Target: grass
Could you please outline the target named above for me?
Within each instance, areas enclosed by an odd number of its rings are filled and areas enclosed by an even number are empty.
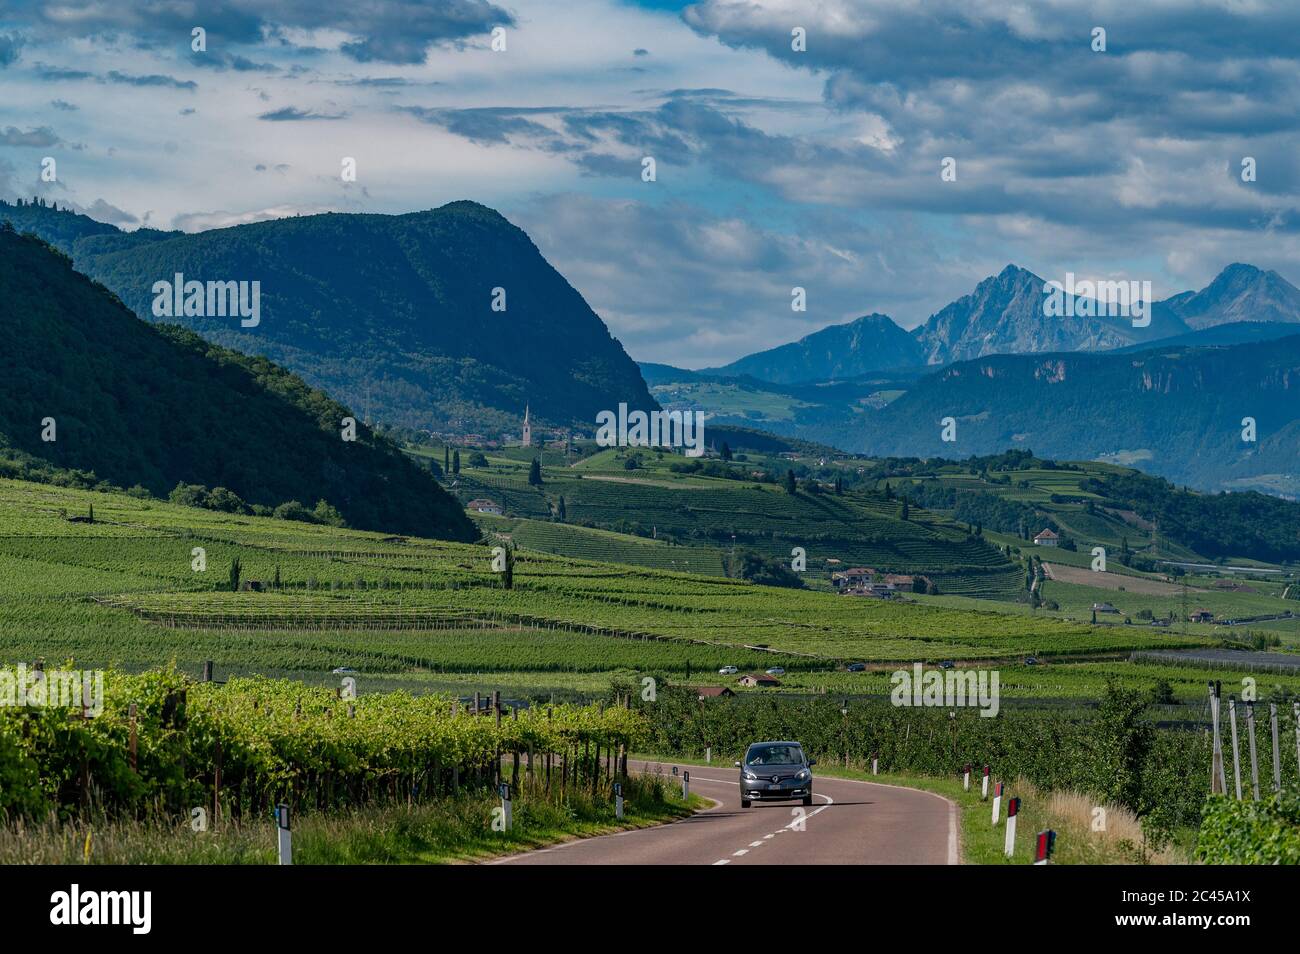
[[[303,814],[293,821],[294,864],[447,864],[480,861],[578,838],[658,825],[683,817],[706,804],[698,795],[685,804],[673,786],[658,776],[631,779],[625,786],[625,818],[617,820],[611,801],[570,790],[564,801],[525,791],[513,799],[513,827],[508,831],[493,830],[493,811],[500,802],[489,793],[475,793],[412,804],[388,804],[335,813]],[[0,864],[277,864],[276,831],[271,818],[262,824],[228,825],[209,831],[194,831],[188,823],[106,821],[90,824],[49,821],[33,824],[12,823],[0,829]]]

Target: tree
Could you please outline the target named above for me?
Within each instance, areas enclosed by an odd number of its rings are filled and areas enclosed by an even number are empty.
[[[179,481],[177,485],[169,494],[168,501],[174,504],[191,507],[202,507],[206,505],[207,491],[203,485],[197,484],[186,484]]]
[[[904,496],[902,500],[901,513],[901,519],[906,522],[910,520],[910,502],[907,496]]]
[[[236,592],[239,590],[242,571],[241,559],[237,556],[232,559],[229,571],[229,583],[231,592]]]
[[[93,502],[89,506],[88,521],[93,524],[94,522],[94,513]]]
[[[449,446],[444,445],[444,465],[443,467],[444,473],[451,473],[451,465],[450,450]]]
[[[728,444],[724,441],[722,445],[720,454],[722,459],[725,461],[731,461],[733,458],[732,452]]]
[[[346,523],[338,510],[323,499],[317,501],[312,514],[314,521],[321,524],[337,527],[345,527]]]
[[[893,497],[893,492],[890,484],[887,480],[884,487],[884,496],[886,501],[892,501]]]
[[[531,462],[528,477],[528,483],[532,486],[541,486],[543,483],[542,473],[539,458],[535,457]]]
[[[785,489],[787,493],[792,495],[796,493],[797,487],[795,475],[792,469],[788,469],[785,478]]]
[[[513,573],[515,560],[515,556],[513,544],[507,543],[504,549],[505,561],[505,565],[502,578],[504,588],[508,590],[513,589]]]
[[[452,464],[452,473],[456,474],[460,474],[460,455],[459,450],[453,451]]]
[[[281,588],[281,576],[279,563],[274,566],[274,572],[272,582],[272,586],[277,590]]]
[[[567,519],[566,505],[564,497],[561,495],[558,500],[557,511],[557,517],[562,522]]]
[[[843,484],[842,477],[837,476],[835,482],[835,493],[837,496],[843,494]]]
[[[485,468],[489,466],[489,462],[486,456],[480,451],[476,451],[470,454],[467,463],[469,467]]]

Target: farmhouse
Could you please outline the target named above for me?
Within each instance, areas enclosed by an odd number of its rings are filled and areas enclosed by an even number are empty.
[[[1046,528],[1032,538],[1035,545],[1055,547],[1059,542],[1059,535],[1049,528]]]
[[[778,687],[782,684],[776,679],[763,673],[751,673],[740,677],[738,681],[741,685],[749,687]]]
[[[842,591],[848,588],[858,587],[869,583],[876,575],[876,571],[871,568],[859,567],[832,573],[832,584],[838,590]]]
[[[503,510],[501,506],[491,500],[483,498],[479,498],[469,501],[466,505],[466,509],[473,512],[496,515],[503,515]]]
[[[1190,614],[1189,621],[1197,623],[1213,623],[1214,617],[1212,612],[1204,609],[1200,609]]]
[[[716,686],[704,686],[700,687],[696,687],[697,697],[701,701],[707,698],[734,697],[735,695],[734,691],[728,687]]]

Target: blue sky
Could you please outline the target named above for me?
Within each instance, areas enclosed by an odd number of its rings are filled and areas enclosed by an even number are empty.
[[[122,226],[196,230],[318,210],[406,212],[468,197],[494,207],[525,229],[637,358],[697,367],[717,364],[862,314],[882,311],[909,328],[1011,261],[1043,275],[1151,280],[1158,296],[1203,286],[1228,262],[1248,261],[1300,282],[1296,229],[1300,168],[1300,5],[1266,0],[1151,0],[1143,3],[992,0],[644,3],[591,0],[503,3],[480,0],[222,0],[193,4],[146,0],[6,0],[0,17],[0,196],[42,194]],[[790,288],[807,288],[808,312],[790,312]],[[342,157],[357,159],[357,182],[341,181]],[[44,157],[57,160],[57,182],[39,180]],[[657,160],[657,182],[640,179],[644,156]],[[191,51],[192,28],[206,29],[207,51]],[[957,180],[941,181],[943,158],[956,158]],[[1256,181],[1242,182],[1240,163],[1255,158]],[[491,31],[505,29],[506,50],[491,50]],[[790,48],[795,27],[807,34],[805,51]],[[1092,50],[1096,27],[1106,29],[1106,51]]]

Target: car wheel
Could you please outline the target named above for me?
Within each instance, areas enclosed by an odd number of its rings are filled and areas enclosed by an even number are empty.
[[[741,799],[741,806],[743,809],[747,809],[751,807],[751,800]]]
[[[811,806],[813,803],[813,798],[811,795],[803,796],[802,803],[805,806]]]

